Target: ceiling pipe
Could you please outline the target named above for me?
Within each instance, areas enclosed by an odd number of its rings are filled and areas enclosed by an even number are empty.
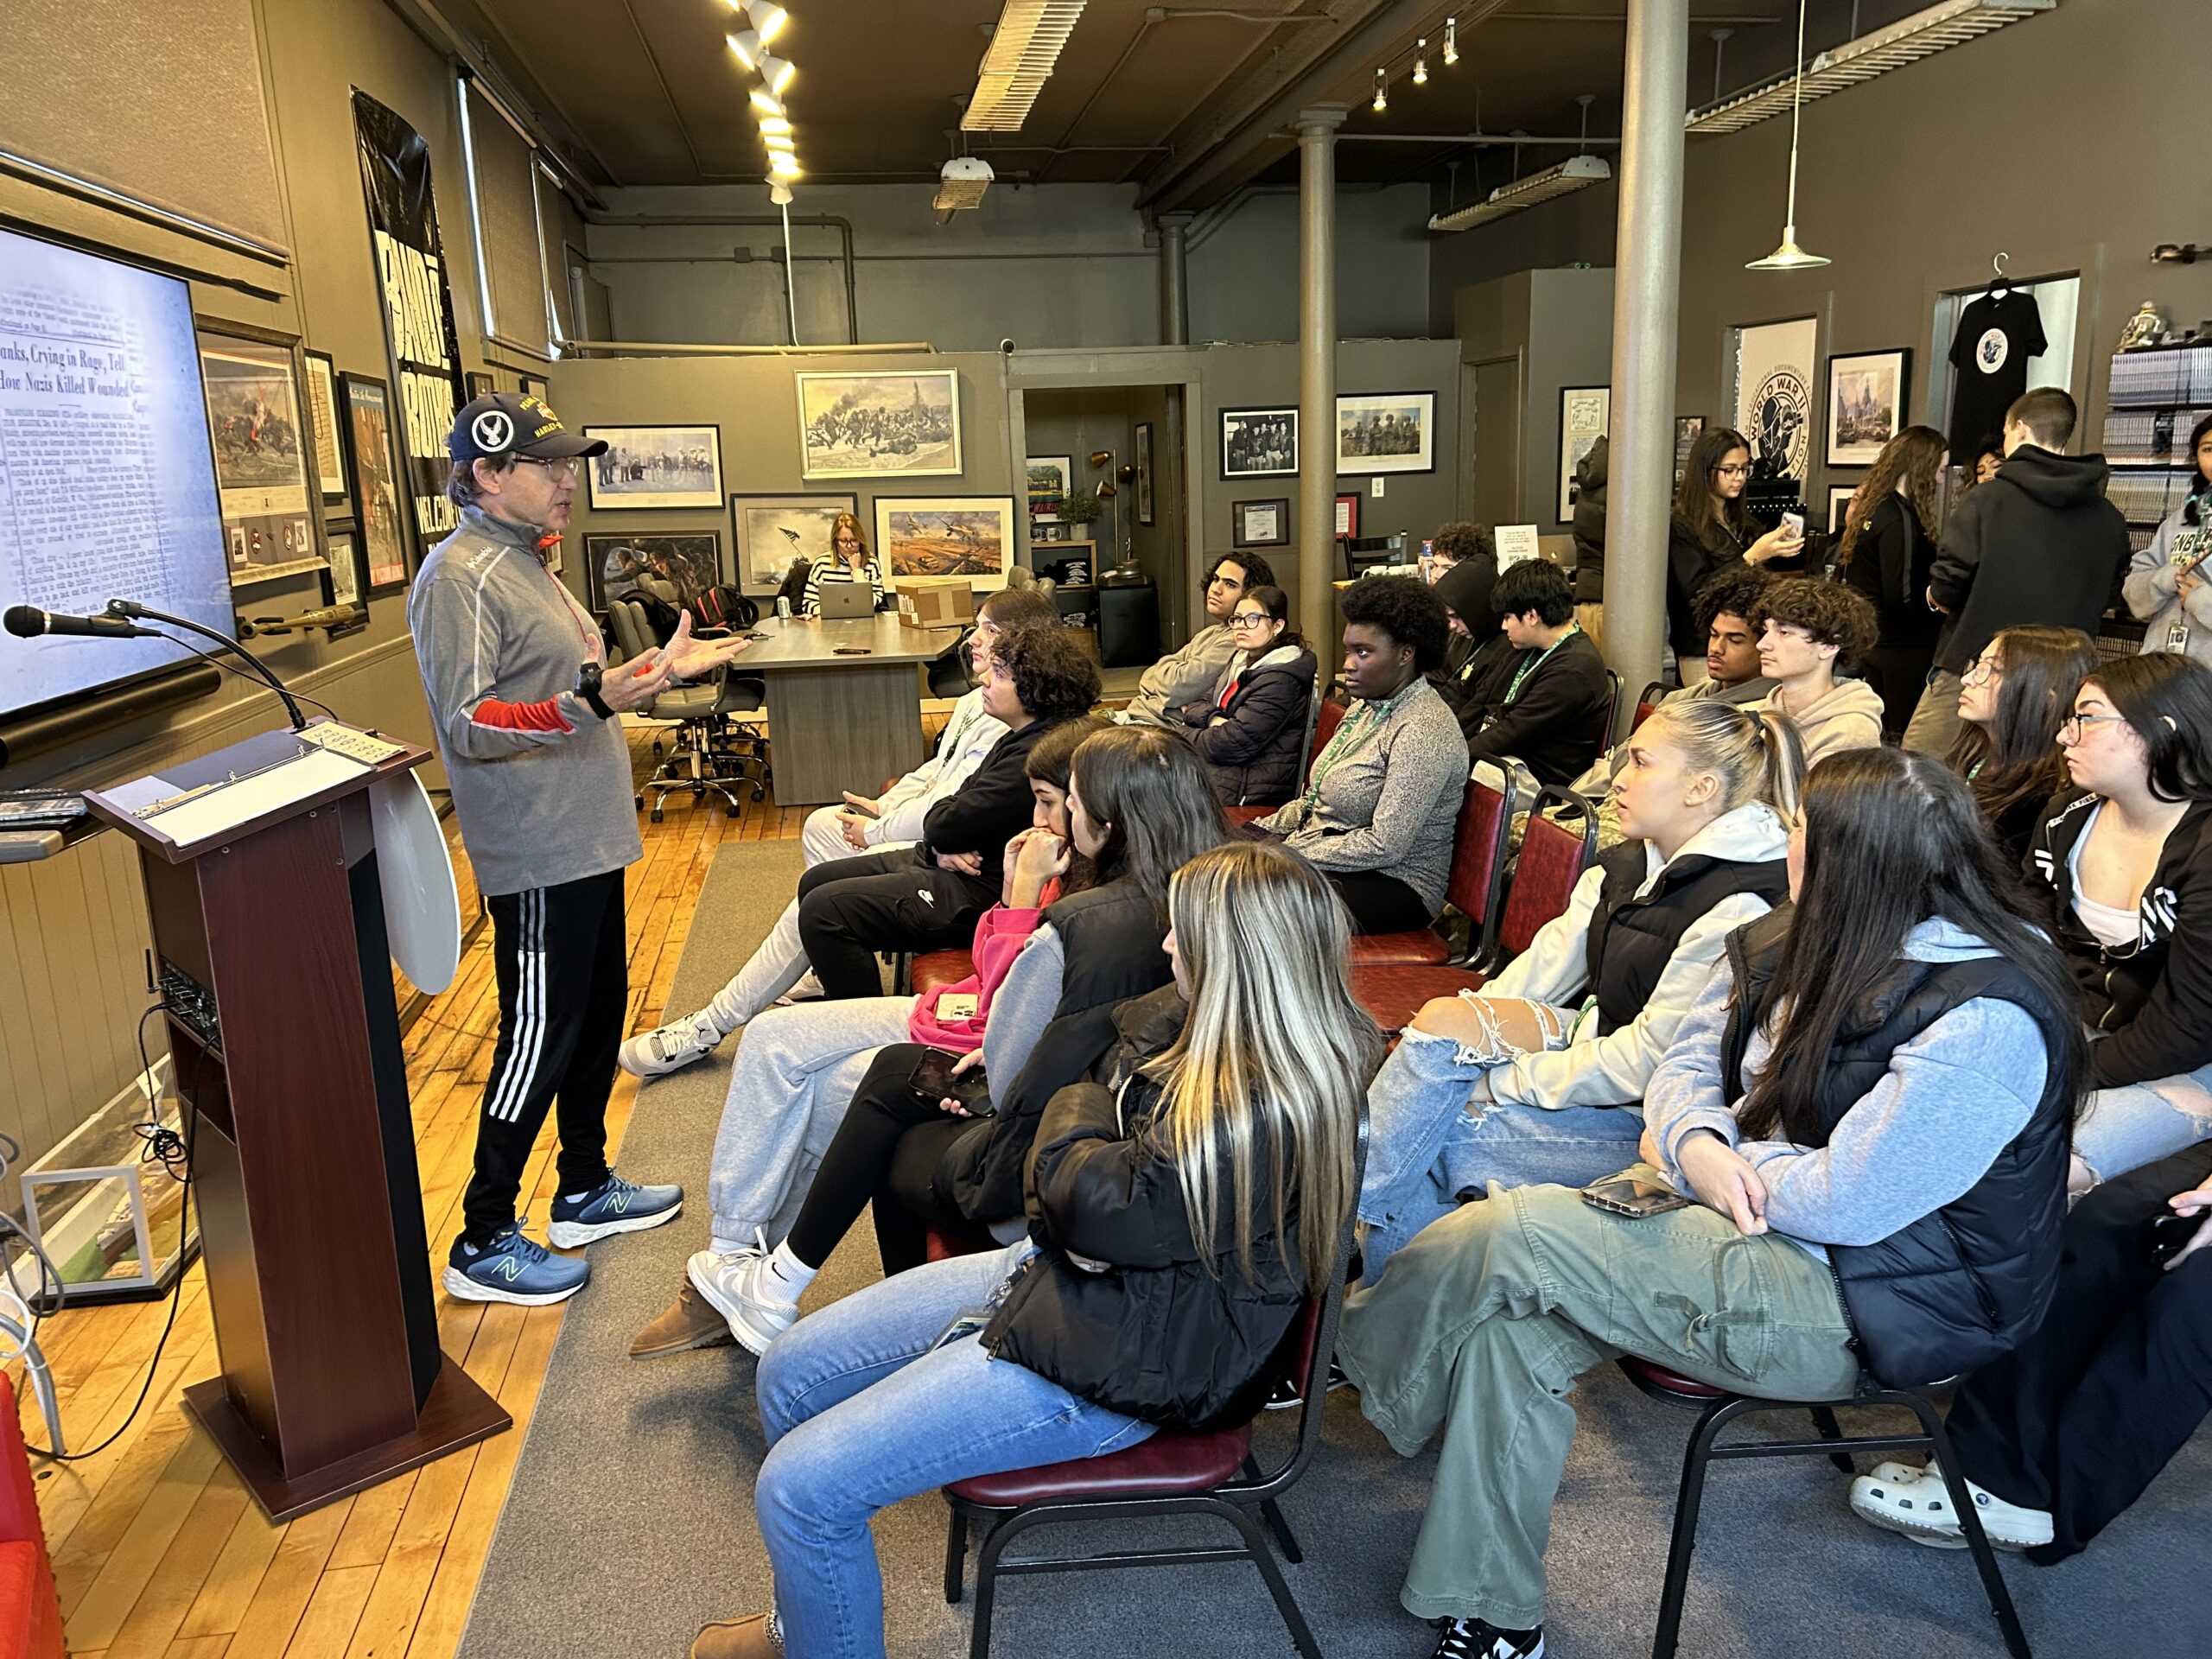
[[[1270,27],[1280,24],[1322,23],[1337,24],[1340,20],[1326,13],[1283,13],[1212,7],[1188,7],[1169,8],[1155,6],[1147,8],[1144,15],[1146,22],[1157,22],[1189,19],[1223,19],[1243,22]]]
[[[715,343],[575,340],[561,342],[564,356],[702,356],[741,357],[936,353],[937,348],[929,342],[862,343],[804,346],[762,346]]]
[[[1476,147],[1535,145],[1598,146],[1619,146],[1624,140],[1617,137],[1503,135],[1478,133],[1464,134],[1408,134],[1363,131],[1339,133],[1338,143],[1406,143]]]

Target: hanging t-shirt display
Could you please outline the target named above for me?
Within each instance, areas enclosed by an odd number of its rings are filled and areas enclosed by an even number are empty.
[[[2026,389],[2027,361],[2044,351],[2047,343],[2036,298],[2024,290],[2008,288],[2000,295],[1986,293],[1967,304],[1961,314],[1948,357],[1955,375],[1948,442],[1953,465],[1969,466],[1980,447],[2001,438],[2005,412]]]

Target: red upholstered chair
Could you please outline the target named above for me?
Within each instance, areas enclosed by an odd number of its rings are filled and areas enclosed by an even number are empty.
[[[1625,684],[1619,673],[1609,668],[1605,671],[1609,688],[1601,748],[1610,747],[1613,741],[1614,724],[1617,719]]]
[[[0,1659],[66,1659],[64,1629],[12,1384],[0,1376]]]
[[[948,950],[923,954],[912,959],[909,970],[912,992],[917,995],[928,996],[945,989],[974,974],[975,968],[969,951]]]
[[[1309,707],[1308,729],[1311,734],[1299,782],[1301,790],[1310,776],[1313,766],[1340,724],[1346,712],[1345,704],[1325,698]],[[1277,810],[1274,806],[1239,806],[1224,809],[1230,822],[1239,824],[1253,823]]]
[[[1258,1568],[1302,1659],[1320,1659],[1320,1650],[1274,1557],[1268,1535],[1293,1565],[1303,1554],[1274,1501],[1301,1477],[1317,1450],[1353,1236],[1347,1225],[1326,1293],[1307,1300],[1289,1337],[1290,1378],[1300,1390],[1294,1443],[1272,1470],[1263,1472],[1251,1450],[1251,1423],[1207,1435],[1162,1431],[1122,1452],[957,1482],[943,1490],[950,1508],[945,1576],[946,1601],[961,1600],[968,1529],[980,1525],[970,1659],[988,1659],[995,1582],[1001,1574],[1249,1560]],[[1218,1516],[1236,1528],[1237,1544],[1209,1548],[1177,1547],[1041,1559],[1001,1560],[1006,1548],[1022,1532],[1055,1522],[1137,1519],[1187,1514]],[[1366,1130],[1362,1118],[1352,1190],[1363,1170]]]
[[[1348,960],[1356,970],[1367,966],[1405,965],[1440,967],[1448,963],[1472,967],[1485,962],[1494,944],[1499,914],[1497,900],[1504,874],[1513,800],[1521,784],[1519,763],[1507,760],[1503,791],[1471,778],[1457,822],[1445,900],[1465,917],[1468,929],[1465,948],[1457,953],[1433,928],[1393,933],[1357,936],[1351,941]]]
[[[1707,1466],[1712,1461],[1793,1456],[1824,1455],[1847,1475],[1857,1472],[1850,1451],[1924,1450],[1942,1466],[1944,1484],[2006,1649],[2013,1659],[2032,1659],[2029,1643],[1950,1446],[1942,1418],[1927,1389],[1891,1389],[1862,1376],[1859,1389],[1848,1399],[1816,1402],[1778,1401],[1747,1396],[1675,1373],[1651,1362],[1628,1356],[1616,1362],[1629,1381],[1649,1397],[1699,1413],[1685,1458],[1653,1650],[1654,1659],[1674,1659]],[[1762,1440],[1718,1445],[1719,1433],[1737,1418],[1758,1413],[1808,1410],[1819,1438],[1808,1440]],[[1916,1415],[1919,1433],[1886,1433],[1846,1438],[1834,1415],[1838,1407],[1900,1407]]]
[[[1640,694],[1630,728],[1631,734],[1654,712],[1668,691],[1663,680],[1656,680],[1648,683]]]

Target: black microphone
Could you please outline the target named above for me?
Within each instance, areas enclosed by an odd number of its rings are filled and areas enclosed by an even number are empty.
[[[123,618],[105,615],[81,617],[48,613],[29,606],[20,605],[10,607],[0,619],[0,625],[10,634],[26,639],[51,635],[66,635],[115,638],[160,638],[155,630],[141,627]]]
[[[232,638],[188,618],[162,613],[126,599],[111,597],[105,608],[106,615],[99,620],[111,620],[128,626],[130,619],[143,618],[199,634],[238,658],[260,680],[278,696],[289,715],[293,731],[302,730],[308,722],[299,703],[272,670]],[[155,637],[169,638],[159,630],[130,629],[132,632],[152,632]]]

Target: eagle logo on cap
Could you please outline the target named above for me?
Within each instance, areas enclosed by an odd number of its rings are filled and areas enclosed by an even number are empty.
[[[480,414],[473,423],[471,429],[473,439],[480,449],[487,453],[501,453],[507,449],[513,441],[514,429],[511,417],[499,410],[490,410]]]

